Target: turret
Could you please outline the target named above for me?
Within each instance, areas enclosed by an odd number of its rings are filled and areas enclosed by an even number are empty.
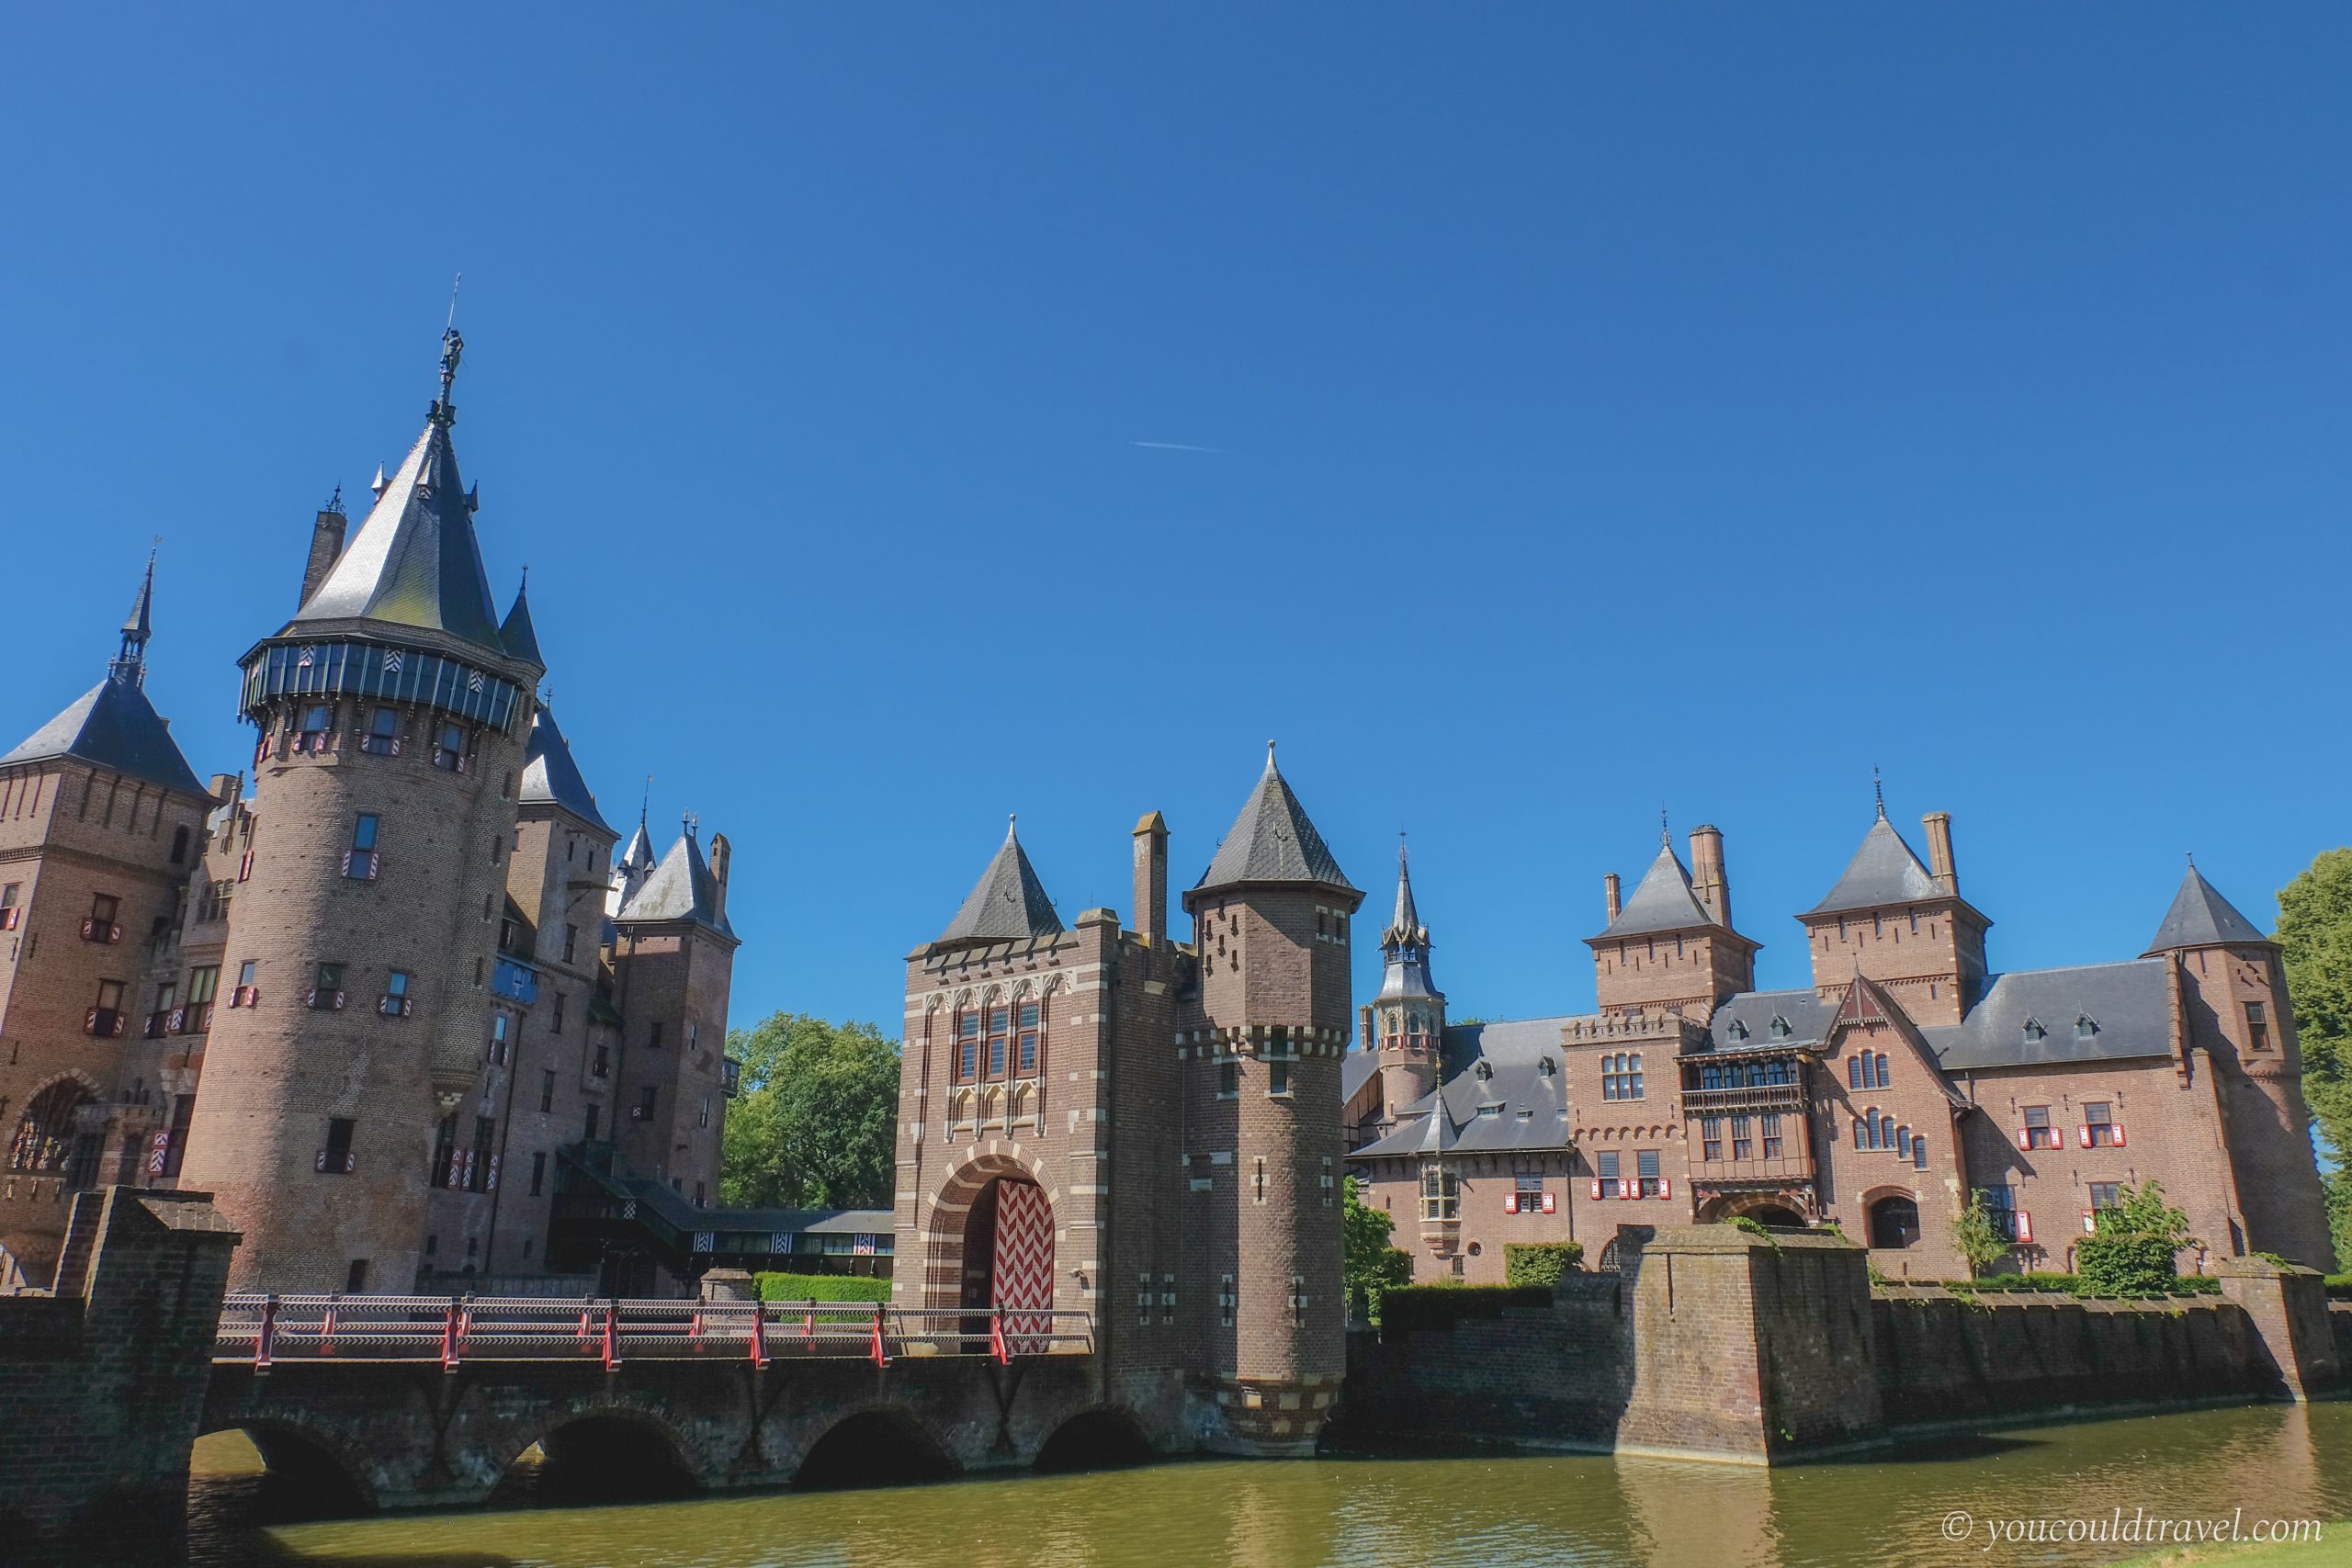
[[[256,972],[216,1014],[182,1180],[209,1191],[245,1237],[236,1255],[233,1289],[409,1289],[420,1261],[428,1180],[482,1195],[494,1150],[473,1146],[497,1124],[498,1053],[491,1032],[495,953],[534,689],[544,671],[535,647],[509,648],[492,606],[452,442],[451,389],[464,343],[453,328],[444,337],[440,393],[414,446],[292,619],[245,656],[242,712],[256,728],[254,799],[262,828],[231,919],[229,954],[255,954]],[[461,1136],[429,1173],[417,1129],[439,1122]]]
[[[1825,994],[1847,986],[1856,969],[1889,990],[1910,1018],[1928,1026],[1958,1024],[1982,991],[1987,972],[1984,938],[1991,921],[1958,895],[1949,813],[1930,813],[1924,819],[1934,866],[1923,863],[1887,819],[1882,793],[1874,820],[1843,874],[1825,898],[1803,915],[1816,987]]]
[[[1438,1086],[1440,1052],[1444,1025],[1444,998],[1430,977],[1430,935],[1419,918],[1410,882],[1408,855],[1400,836],[1396,897],[1392,919],[1381,937],[1384,968],[1382,984],[1372,1009],[1381,1081],[1384,1124],[1394,1124],[1400,1113],[1430,1094]]]
[[[2167,959],[2187,1048],[2205,1052],[2229,1134],[2225,1142],[2244,1235],[2208,1241],[2234,1252],[2274,1252],[2312,1268],[2330,1269],[2335,1259],[2323,1196],[2310,1154],[2309,1117],[2302,1092],[2300,1046],[2279,947],[2207,881],[2192,862],[2145,955]]]
[[[1212,1448],[1244,1453],[1309,1453],[1344,1372],[1344,1306],[1337,1208],[1341,1159],[1340,1065],[1350,1030],[1350,922],[1363,896],[1346,878],[1276,765],[1271,742],[1263,773],[1199,883],[1183,896],[1201,963],[1206,1043],[1185,1059],[1184,1104],[1193,1148],[1232,1152],[1187,1212],[1223,1308],[1206,1333],[1204,1374],[1216,1389],[1216,1417],[1204,1440]]]
[[[1694,829],[1690,839],[1697,880],[1677,854],[1662,824],[1659,852],[1629,897],[1621,900],[1619,877],[1611,873],[1604,880],[1605,929],[1587,940],[1595,962],[1597,999],[1603,1013],[1621,1014],[1656,1010],[1705,1018],[1723,998],[1753,987],[1753,957],[1759,944],[1731,928],[1728,884],[1721,831],[1709,825]]]

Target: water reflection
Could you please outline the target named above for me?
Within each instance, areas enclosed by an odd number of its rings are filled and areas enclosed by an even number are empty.
[[[196,1487],[193,1562],[210,1568],[260,1562],[354,1568],[589,1568],[593,1564],[733,1568],[1171,1568],[1216,1562],[1244,1568],[1634,1568],[1702,1562],[1717,1568],[1937,1568],[1993,1563],[2100,1563],[2133,1554],[2131,1545],[2028,1548],[1944,1537],[1946,1517],[1962,1509],[1979,1521],[2036,1516],[2189,1515],[2352,1519],[2352,1404],[2335,1403],[2120,1419],[1934,1441],[1906,1450],[1781,1470],[1594,1456],[1412,1460],[1344,1458],[1285,1464],[1203,1461],[1093,1474],[986,1479],[843,1494],[798,1494],[606,1507],[503,1509],[424,1517],[255,1526],[254,1475],[207,1473]]]

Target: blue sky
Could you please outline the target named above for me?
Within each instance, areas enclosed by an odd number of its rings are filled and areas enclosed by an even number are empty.
[[[1642,869],[1660,810],[1725,829],[1736,907],[1770,986],[1804,978],[1793,913],[1826,890],[1869,823],[1874,763],[1899,826],[1953,811],[1963,889],[1993,917],[1996,967],[2135,955],[2165,908],[2188,851],[2254,919],[2315,852],[2346,841],[2342,609],[2352,426],[2352,14],[2328,7],[1487,7],[1022,6],[43,8],[17,16],[0,121],[12,149],[0,258],[10,350],[0,401],[10,596],[0,728],[27,733],[98,675],[151,536],[164,536],[152,691],[201,773],[241,764],[233,660],[290,612],[315,505],[401,456],[423,422],[451,272],[464,270],[458,444],[501,597],[526,562],[559,717],[616,823],[650,771],[657,826],[690,807],[736,843],[737,1022],[780,1006],[897,1023],[902,954],[945,924],[1013,812],[1062,913],[1127,901],[1128,829],[1163,809],[1180,880],[1197,874],[1254,778],[1267,736],[1342,863],[1385,910],[1401,828],[1455,1010],[1516,1018],[1589,1006],[1601,873]]]

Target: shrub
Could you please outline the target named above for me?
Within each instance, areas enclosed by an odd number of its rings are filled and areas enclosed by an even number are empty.
[[[819,1275],[787,1272],[761,1272],[754,1277],[762,1301],[888,1303],[890,1281],[882,1278],[851,1275]]]
[[[2097,1212],[2094,1232],[2076,1246],[2076,1266],[2084,1291],[2109,1295],[2146,1296],[2170,1293],[2177,1282],[2177,1253],[2193,1243],[2183,1211],[2165,1204],[2161,1185],[2153,1179],[2137,1188],[2122,1186],[2116,1205]]]
[[[1973,1194],[1967,1207],[1952,1220],[1951,1232],[1953,1244],[1969,1266],[1972,1277],[1978,1276],[2006,1255],[2011,1244],[1996,1224],[1980,1191]]]
[[[1414,1329],[1448,1329],[1462,1319],[1499,1317],[1508,1306],[1550,1308],[1554,1294],[1550,1286],[1473,1285],[1455,1280],[1438,1284],[1391,1288],[1384,1293],[1382,1325],[1384,1337]]]
[[[2324,1282],[2326,1292],[2331,1298],[2352,1301],[2352,1273],[2327,1276]]]
[[[1510,1286],[1551,1289],[1566,1274],[1577,1270],[1584,1252],[1580,1242],[1524,1243],[1505,1244],[1505,1277]]]

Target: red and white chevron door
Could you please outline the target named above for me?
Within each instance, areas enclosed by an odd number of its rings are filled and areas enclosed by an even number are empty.
[[[991,1304],[1004,1308],[1051,1308],[1054,1297],[1054,1234],[1052,1213],[1045,1195],[1036,1183],[1004,1179],[998,1183]],[[1014,1314],[1009,1311],[1002,1323],[1008,1348],[1013,1354],[1042,1353],[1047,1349],[1052,1320],[1044,1314]]]

